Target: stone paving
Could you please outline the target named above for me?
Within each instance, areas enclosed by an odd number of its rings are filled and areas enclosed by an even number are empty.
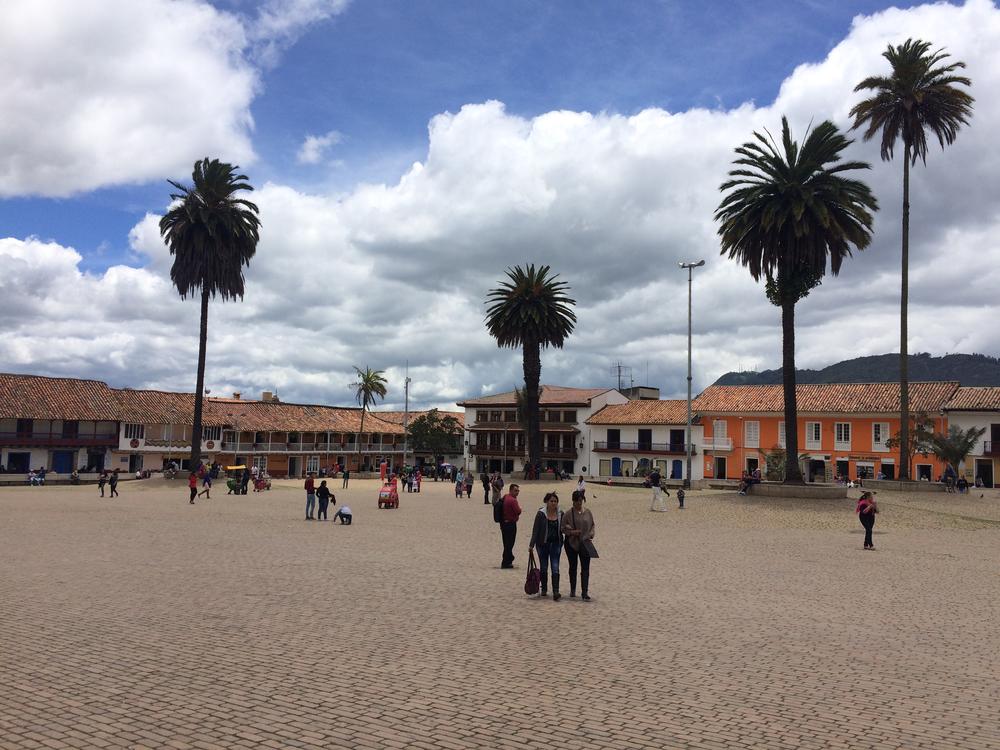
[[[354,526],[304,521],[304,497],[297,483],[279,483],[267,494],[228,497],[218,484],[213,499],[189,506],[184,482],[122,482],[120,499],[100,499],[94,486],[0,489],[0,748],[415,748],[431,750],[551,748],[999,748],[1000,737],[1000,494],[908,498],[883,492],[874,552],[864,552],[852,501],[799,503],[704,491],[690,493],[685,511],[649,514],[646,491],[590,487],[601,559],[593,562],[592,602],[531,600],[521,591],[530,518],[549,482],[525,485],[515,571],[501,571],[498,531],[480,497],[457,502],[450,485],[425,482],[421,495],[403,494],[400,510],[376,510],[376,483],[356,481],[338,496],[355,510]],[[558,485],[568,502],[570,482]]]

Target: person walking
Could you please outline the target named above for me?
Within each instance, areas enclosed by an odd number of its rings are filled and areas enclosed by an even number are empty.
[[[503,550],[501,569],[513,569],[514,556],[513,551],[516,540],[517,522],[522,511],[517,499],[519,492],[519,485],[512,483],[507,494],[498,502],[502,503],[500,526]]]
[[[210,473],[206,471],[203,475],[202,482],[202,491],[198,493],[199,498],[203,493],[206,497],[206,499],[210,499],[210,492],[212,485],[212,478]]]
[[[415,473],[414,480],[415,488],[415,492],[419,494],[421,490],[422,472],[418,469]]]
[[[110,493],[110,497],[115,497],[120,495],[117,491],[117,487],[119,479],[119,471],[116,467],[112,473],[109,481]]]
[[[552,599],[557,602],[561,597],[559,590],[560,577],[559,570],[559,563],[562,547],[563,537],[562,532],[563,514],[559,507],[559,498],[555,492],[548,492],[544,498],[544,503],[535,516],[529,548],[538,550],[540,574],[540,597],[548,597],[548,572],[551,567],[552,581]]]
[[[864,550],[875,550],[872,537],[875,520],[875,516],[878,512],[877,505],[873,497],[873,492],[866,491],[861,494],[856,507],[856,511],[860,521],[865,530]]]
[[[346,467],[343,472],[343,476],[342,489],[347,489],[350,477],[350,472]]]
[[[652,497],[650,511],[657,512],[663,512],[667,511],[667,507],[662,495],[661,482],[661,476],[657,468],[653,468],[652,472],[648,476],[648,481],[652,491]]]
[[[464,488],[464,476],[463,472],[460,468],[455,475],[455,494],[456,498],[461,499],[463,494]]]
[[[496,502],[503,497],[502,492],[504,485],[503,479],[499,471],[493,473],[491,480],[492,498],[492,502]]]
[[[332,496],[334,504],[336,504],[336,499],[330,491],[327,485],[327,480],[322,480],[316,493],[319,503],[317,515],[317,520],[328,520],[328,506]]]
[[[480,480],[483,486],[484,496],[484,504],[489,505],[490,503],[490,478],[485,470],[480,473]]]
[[[312,472],[309,472],[304,483],[304,487],[306,494],[306,513],[305,520],[314,520],[313,515],[315,507],[316,496],[315,491],[315,485]]]
[[[248,486],[251,479],[251,472],[245,465],[241,477],[240,490],[239,494],[246,495],[248,494]]]
[[[198,481],[197,474],[192,470],[189,474],[188,481],[190,497],[189,502],[191,504],[195,504],[195,499],[198,493],[197,485]]]
[[[99,477],[98,483],[98,487],[100,492],[100,497],[105,497],[104,489],[108,479],[107,471],[102,471]]]
[[[590,601],[589,590],[590,566],[591,558],[585,543],[593,539],[595,532],[595,524],[591,511],[584,507],[585,495],[578,490],[573,493],[571,510],[563,514],[562,529],[565,539],[565,549],[569,566],[570,588],[570,597],[575,599],[577,586],[577,572],[578,566],[580,571],[581,596],[584,601]]]
[[[585,494],[586,488],[586,483],[583,476],[581,474],[578,479],[578,482],[576,487],[576,491],[580,492]]]
[[[474,475],[471,469],[466,469],[465,472],[464,477],[466,494],[467,498],[471,499],[473,489],[474,485]]]

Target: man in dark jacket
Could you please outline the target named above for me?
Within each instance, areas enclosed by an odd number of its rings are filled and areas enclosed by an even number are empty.
[[[501,568],[508,569],[513,568],[514,555],[513,550],[516,539],[517,524],[521,511],[517,498],[519,491],[519,485],[511,484],[507,495],[502,498],[502,519],[500,524],[503,549]]]

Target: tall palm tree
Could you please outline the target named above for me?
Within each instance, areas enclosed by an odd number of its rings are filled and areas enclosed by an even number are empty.
[[[242,191],[254,191],[246,176],[238,173],[238,167],[208,157],[194,163],[191,188],[172,181],[167,181],[180,192],[170,194],[173,205],[159,222],[160,232],[174,258],[170,273],[172,281],[183,299],[201,290],[200,334],[191,446],[190,465],[195,468],[200,460],[209,299],[217,295],[226,300],[244,297],[244,268],[254,256],[259,239],[258,206],[236,195]]]
[[[358,467],[361,468],[361,440],[364,428],[365,415],[369,406],[375,403],[377,399],[386,397],[386,387],[387,381],[382,370],[377,371],[367,367],[363,370],[354,366],[358,379],[352,386],[356,392],[356,400],[362,408],[361,423],[358,438]]]
[[[930,438],[930,448],[937,457],[943,461],[952,465],[956,472],[961,472],[961,465],[976,446],[979,440],[986,433],[986,428],[971,427],[964,431],[960,426],[950,425],[947,434],[934,433]]]
[[[723,253],[747,267],[755,281],[765,275],[767,297],[782,310],[783,355],[782,369],[786,434],[786,456],[798,456],[797,408],[795,384],[794,339],[794,305],[821,282],[829,259],[830,273],[837,275],[852,246],[862,251],[870,243],[873,214],[878,205],[866,183],[843,176],[844,172],[870,168],[869,164],[855,161],[841,162],[841,153],[852,142],[843,136],[832,122],[826,120],[808,133],[801,147],[792,138],[786,117],[782,118],[781,148],[771,137],[754,131],[754,139],[736,149],[735,169],[729,172],[730,179],[719,188],[726,193],[715,214]],[[802,483],[802,476],[798,461],[786,461],[785,483]]]
[[[496,340],[499,347],[522,348],[522,364],[525,386],[525,413],[527,425],[528,460],[531,465],[539,464],[541,455],[541,435],[539,413],[540,350],[549,346],[561,348],[575,327],[576,317],[572,307],[577,303],[565,293],[570,289],[565,282],[557,281],[558,275],[551,275],[549,265],[536,267],[533,263],[525,268],[518,266],[506,270],[507,279],[488,293],[486,301],[488,307],[485,319],[487,330]]]
[[[891,65],[891,75],[867,77],[855,87],[855,91],[870,90],[876,93],[858,104],[849,113],[854,118],[853,129],[865,127],[863,138],[867,141],[881,133],[881,159],[891,161],[896,140],[902,140],[904,152],[903,167],[902,252],[900,339],[900,367],[901,455],[906,457],[909,440],[908,355],[907,335],[910,167],[920,158],[926,164],[928,131],[937,138],[942,148],[953,143],[961,126],[968,123],[974,99],[956,86],[971,86],[971,80],[954,72],[966,66],[961,62],[943,64],[948,55],[941,50],[930,52],[930,42],[910,39],[898,46],[889,45],[883,56]],[[900,466],[900,480],[909,479],[909,468],[905,463]]]

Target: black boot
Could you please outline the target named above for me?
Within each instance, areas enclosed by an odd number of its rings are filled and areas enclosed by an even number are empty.
[[[547,597],[548,593],[548,571],[543,569],[540,574],[540,597]]]
[[[552,579],[552,591],[553,589],[552,598],[554,601],[558,601],[561,597],[559,590],[559,585],[560,575],[553,572]]]

